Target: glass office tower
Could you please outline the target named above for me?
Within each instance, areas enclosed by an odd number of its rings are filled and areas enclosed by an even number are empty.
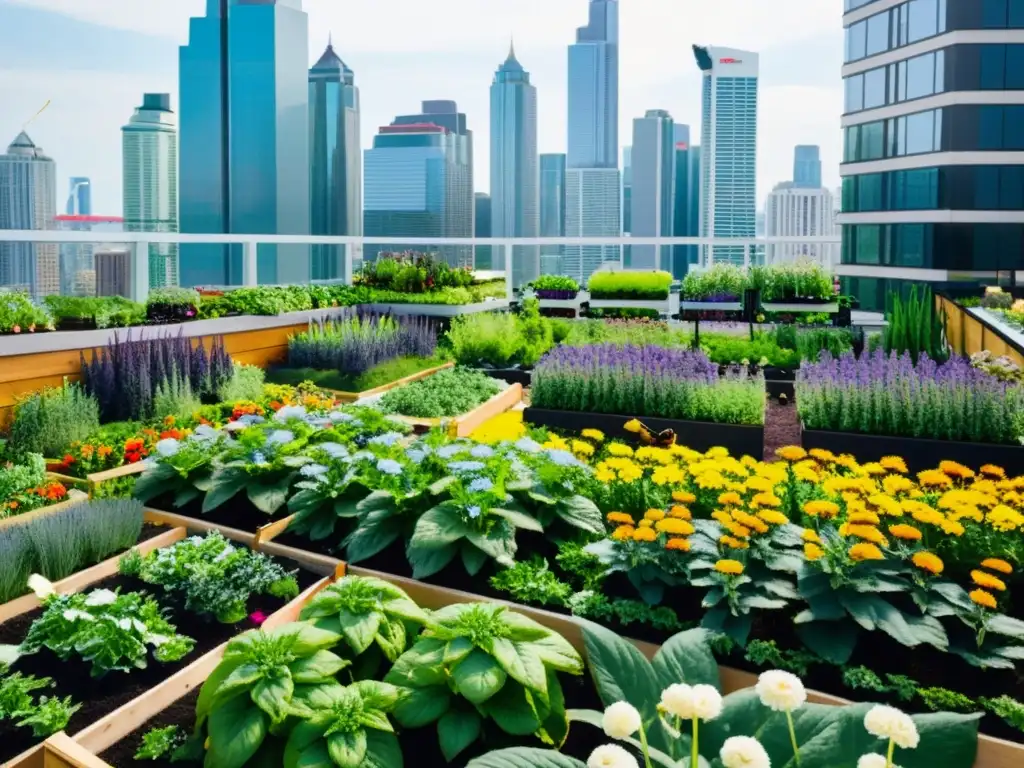
[[[566,175],[566,155],[561,153],[540,154],[540,237],[565,237]],[[558,245],[541,246],[540,260],[541,274],[561,274],[563,270],[563,247]]]
[[[643,118],[634,119],[631,159],[630,232],[633,237],[672,237],[674,228],[675,158],[675,127],[671,116],[666,110],[648,110]],[[671,270],[672,246],[632,245],[630,266],[635,269],[658,269]]]
[[[796,188],[820,189],[822,184],[820,149],[817,145],[797,145],[794,150],[794,158],[793,183]]]
[[[674,127],[675,151],[675,189],[673,199],[673,237],[699,237],[700,207],[699,189],[700,177],[700,147],[692,144],[690,126],[677,123]],[[691,264],[697,263],[699,254],[698,246],[679,245],[673,247],[672,272],[675,278],[680,279],[685,276]]]

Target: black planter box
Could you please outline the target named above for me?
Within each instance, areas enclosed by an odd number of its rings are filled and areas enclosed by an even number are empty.
[[[674,430],[677,444],[702,452],[717,446],[725,447],[734,457],[749,455],[759,460],[764,456],[764,426],[737,425],[648,417],[641,417],[641,421],[657,434],[666,429]],[[524,410],[524,421],[531,425],[576,432],[589,428],[599,429],[607,438],[637,442],[637,435],[626,431],[623,426],[634,417],[622,415],[554,410],[529,407]]]
[[[982,464],[993,464],[1004,468],[1008,476],[1024,475],[1024,446],[976,443],[819,430],[802,429],[801,445],[806,449],[819,448],[828,450],[836,454],[850,453],[860,462],[877,461],[886,456],[895,455],[903,458],[911,472],[937,468],[942,460],[953,460],[977,471]]]
[[[791,402],[795,395],[795,370],[788,370],[771,366],[766,366],[763,370],[765,379],[766,391],[769,397],[777,399],[780,395],[784,394]]]
[[[483,373],[492,378],[503,381],[511,385],[517,383],[525,387],[529,387],[532,380],[532,369],[510,368],[476,368],[479,372]]]
[[[538,289],[534,291],[538,299],[557,300],[571,300],[576,298],[579,292],[578,290],[557,290]]]
[[[66,317],[59,319],[56,323],[56,329],[60,331],[76,331],[93,330],[97,329],[95,317]]]

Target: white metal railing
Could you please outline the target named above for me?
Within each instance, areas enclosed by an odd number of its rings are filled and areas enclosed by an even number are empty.
[[[289,235],[194,234],[149,232],[105,232],[37,230],[0,230],[0,243],[130,245],[132,250],[130,288],[131,299],[144,300],[149,290],[149,245],[176,244],[240,245],[243,249],[241,286],[257,286],[257,252],[260,245],[316,245],[337,246],[342,249],[338,282],[351,283],[354,264],[360,260],[363,246],[383,246],[408,249],[432,249],[442,247],[492,248],[492,252],[500,252],[508,295],[513,295],[515,249],[521,247],[559,247],[565,249],[603,247],[617,250],[619,258],[601,261],[600,267],[609,264],[624,268],[623,247],[655,246],[656,267],[671,269],[671,264],[663,264],[664,247],[696,246],[698,268],[707,268],[715,262],[715,249],[729,249],[730,261],[747,266],[753,263],[775,263],[800,259],[812,259],[833,272],[839,262],[841,239],[837,236],[819,237],[726,238],[672,237],[636,237],[438,238]],[[583,274],[583,261],[581,257],[579,274],[568,274],[583,283],[590,273]],[[742,258],[735,258],[730,254],[742,252]]]

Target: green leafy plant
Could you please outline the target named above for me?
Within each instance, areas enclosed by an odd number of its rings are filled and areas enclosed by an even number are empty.
[[[29,453],[38,453],[51,458],[63,458],[66,447],[73,442],[84,440],[99,427],[99,409],[96,399],[85,392],[78,384],[68,383],[60,387],[48,388],[30,394],[17,402],[14,408],[14,419],[11,425],[9,447],[14,449],[19,457]]]
[[[16,726],[31,728],[35,737],[44,738],[56,732],[64,729],[71,717],[82,705],[72,703],[70,696],[63,699],[44,695],[35,700],[34,695],[36,691],[49,689],[54,686],[53,680],[47,677],[41,678],[20,673],[8,673],[7,668],[0,665],[0,724],[4,721],[13,721]]]
[[[561,746],[569,731],[562,690],[556,671],[577,675],[583,672],[582,658],[564,638],[530,619],[495,604],[472,603],[449,606],[432,614],[431,622],[416,643],[398,659],[385,681],[411,689],[394,713],[397,723],[410,729],[436,722],[442,751],[449,762],[479,738],[485,717],[492,719],[504,732],[521,736],[534,734],[552,746]]]
[[[662,271],[630,271],[600,271],[592,274],[587,284],[592,299],[653,300],[667,299],[672,282],[672,274]]]
[[[501,387],[495,380],[480,372],[458,368],[440,372],[425,379],[398,387],[385,393],[378,403],[385,413],[424,418],[440,418],[457,416],[469,412],[501,391]]]
[[[174,371],[165,379],[158,384],[153,395],[153,418],[158,421],[163,421],[170,418],[187,423],[202,406],[202,402],[199,396],[193,392],[189,379]]]
[[[548,275],[542,275],[532,281],[530,285],[534,290],[541,291],[579,291],[579,283],[574,279],[567,276],[546,274]]]
[[[741,268],[727,264],[717,264],[704,271],[689,271],[681,283],[681,296],[684,301],[734,301],[742,299],[744,291],[747,286],[747,276]]]
[[[500,591],[509,593],[513,600],[523,604],[564,606],[572,591],[572,586],[561,580],[549,570],[547,561],[537,556],[528,561],[518,561],[510,568],[505,569],[490,578],[491,586]]]
[[[984,698],[979,699],[979,703],[988,711],[1004,720],[1007,724],[1020,731],[1024,731],[1024,704],[1005,694],[994,699]]]
[[[886,354],[896,353],[900,355],[908,352],[915,365],[923,354],[937,362],[943,362],[950,358],[945,335],[945,312],[937,310],[931,290],[926,288],[919,292],[917,285],[912,285],[906,300],[899,293],[893,294],[892,310],[886,316],[887,323],[883,337],[883,347]]]
[[[134,759],[139,761],[146,760],[154,761],[171,756],[186,740],[186,736],[176,724],[160,728],[152,728],[143,735],[141,745],[134,755]]]
[[[218,389],[217,397],[220,401],[232,403],[240,401],[258,401],[262,399],[265,376],[264,368],[254,365],[246,365],[235,362],[232,377]]]

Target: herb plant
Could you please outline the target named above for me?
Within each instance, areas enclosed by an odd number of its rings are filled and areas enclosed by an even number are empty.
[[[31,728],[36,738],[44,738],[65,728],[73,714],[80,709],[81,705],[72,703],[71,697],[60,698],[43,695],[37,699],[33,696],[36,691],[50,689],[54,685],[51,678],[39,678],[19,673],[9,673],[5,667],[0,667],[0,724],[4,721],[14,721],[17,726]]]
[[[169,757],[186,741],[186,737],[176,724],[160,728],[152,728],[143,735],[142,742],[134,757],[136,761],[148,760],[153,761]]]
[[[48,388],[34,392],[19,400],[14,407],[14,418],[10,430],[10,444],[20,458],[29,453],[39,453],[49,458],[64,457],[66,446],[77,440],[82,440],[99,427],[99,409],[96,399],[87,394],[78,384],[67,383],[60,387]]]
[[[461,415],[480,405],[501,391],[501,386],[493,379],[482,373],[464,369],[443,370],[427,378],[390,390],[380,398],[380,406],[384,412],[422,418],[441,418]]]

